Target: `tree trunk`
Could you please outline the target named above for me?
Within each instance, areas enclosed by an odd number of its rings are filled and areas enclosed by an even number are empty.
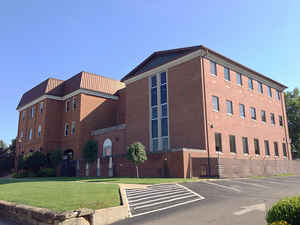
[[[136,164],[136,170],[137,178],[139,178],[139,174],[138,167]]]

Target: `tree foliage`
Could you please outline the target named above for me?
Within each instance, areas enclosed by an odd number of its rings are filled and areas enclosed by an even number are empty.
[[[289,133],[291,140],[292,151],[294,152],[294,157],[300,157],[300,95],[299,90],[300,89],[296,88],[292,91],[287,91],[285,94],[285,98],[287,115],[289,131]]]
[[[138,178],[139,176],[138,165],[142,163],[147,160],[147,156],[145,150],[145,148],[143,144],[139,142],[136,142],[132,144],[128,147],[127,159],[131,161],[135,164],[137,175]]]
[[[89,163],[93,163],[97,159],[98,155],[98,144],[97,142],[93,140],[88,140],[90,141],[87,141],[83,148],[82,153],[83,158]]]
[[[1,152],[0,150],[0,174],[5,174],[10,172],[14,167],[16,151],[16,139],[13,139],[8,147],[7,146],[3,141],[0,141],[0,148],[5,147]]]
[[[7,144],[2,140],[0,140],[0,149],[5,150],[7,148]]]
[[[52,168],[53,167],[55,169],[57,168],[63,159],[63,153],[61,149],[57,149],[57,150],[50,151],[49,156],[49,162]]]
[[[37,151],[37,152],[30,153],[25,156],[24,159],[24,168],[36,173],[43,167],[46,166],[48,161],[46,155],[42,153]]]

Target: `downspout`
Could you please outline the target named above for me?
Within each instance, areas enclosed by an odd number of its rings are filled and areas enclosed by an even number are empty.
[[[205,79],[204,68],[203,57],[207,56],[208,52],[206,52],[206,54],[202,56],[201,54],[200,59],[201,70],[200,70],[202,77],[201,75],[202,87],[202,93],[204,113],[205,129],[206,146],[208,157],[208,176],[211,176],[210,156],[210,152],[208,140],[208,129],[207,112],[206,96],[205,83]]]

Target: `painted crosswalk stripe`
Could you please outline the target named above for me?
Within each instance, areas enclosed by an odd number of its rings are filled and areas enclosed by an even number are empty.
[[[142,195],[145,196],[152,195],[158,193],[167,193],[171,191],[169,190],[165,191],[155,191],[149,192],[144,194],[144,192]],[[138,197],[141,195],[140,192],[139,194],[129,194],[127,195],[129,198]],[[173,191],[177,190],[181,190],[179,189],[180,188],[176,189]]]
[[[142,198],[138,198],[133,200],[129,200],[130,204],[131,203],[144,200],[153,198],[158,197],[166,196],[175,194],[187,192],[185,190],[181,190],[179,191],[166,193],[164,194],[158,194],[151,196]]]

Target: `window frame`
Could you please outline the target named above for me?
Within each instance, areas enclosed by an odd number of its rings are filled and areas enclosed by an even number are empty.
[[[265,110],[261,110],[261,118],[262,122],[266,123],[267,122],[266,117],[266,111]]]
[[[280,95],[280,91],[276,89],[275,88],[276,92],[276,97],[279,102],[281,99]]]
[[[270,116],[271,124],[274,125],[276,124],[275,118],[275,114],[274,113],[270,113]]]
[[[71,126],[71,135],[74,135],[76,131],[75,125],[76,127],[76,122],[74,121],[72,121]]]
[[[252,91],[254,90],[253,79],[248,77],[248,89]]]
[[[239,106],[240,116],[241,118],[245,118],[246,116],[245,105],[240,103]],[[242,112],[242,116],[241,114]]]
[[[264,140],[265,154],[266,156],[270,156],[270,148],[269,141],[268,140]]]
[[[212,99],[212,106],[214,111],[219,112],[220,110],[219,97],[218,96],[214,96],[213,94]],[[215,104],[214,100],[216,100],[216,105],[217,103],[216,107],[217,105],[217,109],[215,109],[215,106],[214,102]]]
[[[267,89],[268,95],[271,99],[273,95],[272,94],[272,88],[269,86],[267,86]]]
[[[279,157],[279,149],[278,142],[276,141],[274,141],[274,153],[275,157]]]
[[[66,100],[66,101],[65,105],[66,103],[65,107],[65,111],[68,112],[70,111],[70,99]]]
[[[257,81],[258,85],[258,92],[261,94],[265,93],[264,92],[263,87],[263,83],[259,81]]]
[[[255,155],[258,155],[256,156],[260,155],[260,148],[259,139],[258,138],[254,138],[254,145]]]
[[[65,137],[69,136],[69,123],[65,123],[65,125],[64,129],[65,127],[64,131],[64,135]]]
[[[224,67],[224,77],[225,81],[231,81],[230,73],[230,69],[228,67]]]
[[[38,137],[41,137],[42,128],[41,123],[38,127]]]
[[[236,154],[237,153],[236,144],[236,137],[233,135],[229,135],[230,150],[230,153],[232,153]]]
[[[283,142],[282,145],[283,156],[286,157],[287,157],[287,147],[286,143]]]
[[[39,110],[40,114],[44,113],[43,112],[44,106],[44,102],[40,102],[40,103],[39,107],[40,105]]]
[[[251,119],[256,121],[257,120],[256,109],[255,107],[250,107],[250,111]],[[254,118],[252,114],[252,113],[252,109],[254,113]]]
[[[282,128],[283,126],[283,117],[280,115],[278,115],[279,124]]]
[[[217,66],[216,62],[215,62],[211,60],[210,61],[210,74],[214,76],[217,76]],[[215,68],[213,69],[215,73],[213,73],[212,68]]]
[[[222,145],[222,134],[219,132],[215,132],[215,150],[217,153],[221,153],[223,152]],[[220,146],[217,146],[218,141],[221,141],[219,142]],[[217,138],[221,138],[218,140],[217,139]],[[218,150],[219,149],[221,150]]]
[[[237,72],[236,73],[236,79],[237,83],[239,86],[243,86],[242,74]]]
[[[249,146],[248,137],[242,137],[243,152],[244,154],[249,155]]]
[[[227,114],[232,115],[233,115],[234,111],[233,113],[233,104],[231,100],[226,100],[226,110]]]
[[[72,110],[75,111],[77,107],[77,98],[74,96],[72,99]]]

